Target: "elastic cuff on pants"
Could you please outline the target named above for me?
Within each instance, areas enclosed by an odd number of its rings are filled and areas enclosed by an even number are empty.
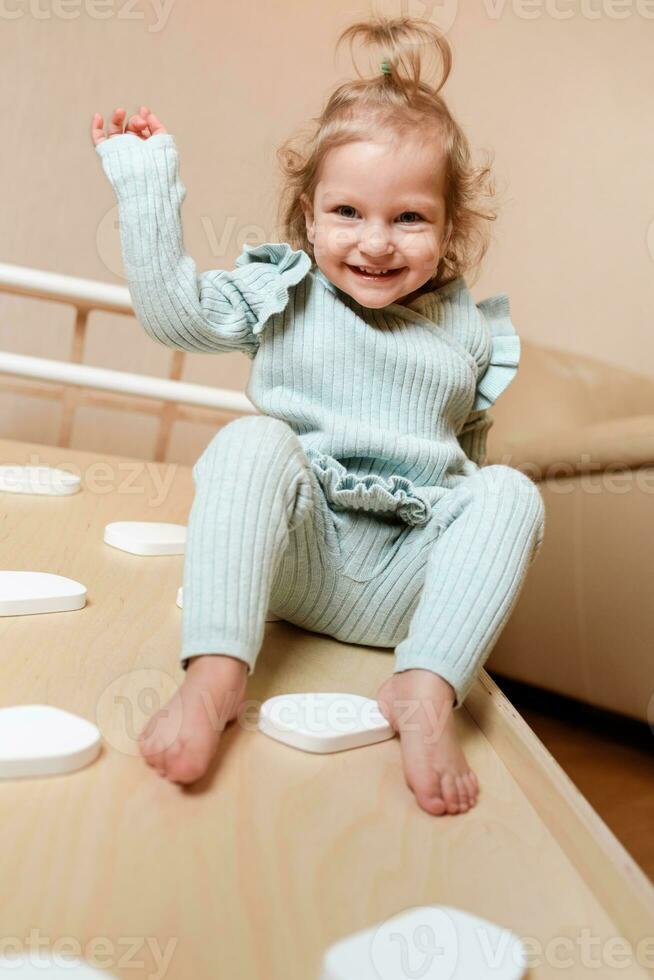
[[[180,656],[181,666],[185,672],[188,668],[188,664],[191,657],[208,655],[212,656],[227,655],[243,661],[248,665],[248,677],[253,673],[255,657],[252,657],[252,651],[246,645],[226,640],[219,642],[212,641],[201,645],[191,644],[184,647]]]

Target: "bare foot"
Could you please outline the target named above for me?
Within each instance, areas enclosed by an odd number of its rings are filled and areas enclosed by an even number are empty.
[[[377,693],[377,698],[381,712],[400,735],[402,756],[405,779],[422,808],[433,815],[454,814],[466,811],[476,803],[479,787],[476,775],[469,767],[456,735],[452,706],[454,702],[454,690],[448,682],[433,671],[417,668],[395,673],[381,685]]]
[[[159,774],[173,782],[186,784],[194,782],[204,775],[216,751],[221,734],[228,722],[236,717],[243,702],[248,670],[246,663],[231,656],[214,654],[194,657],[190,660],[183,684],[163,709],[153,715],[139,736],[139,748],[147,763],[155,768]]]

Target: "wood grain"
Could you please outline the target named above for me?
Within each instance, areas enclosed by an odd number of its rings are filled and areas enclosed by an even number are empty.
[[[178,662],[181,615],[174,598],[182,580],[183,556],[138,557],[110,548],[101,540],[105,524],[116,519],[187,522],[194,489],[190,468],[0,440],[2,463],[38,463],[74,469],[82,474],[82,492],[66,498],[0,494],[0,561],[1,567],[55,572],[82,581],[88,588],[88,605],[81,611],[0,619],[0,704],[50,703],[97,722],[105,739],[101,757],[87,769],[66,776],[0,782],[0,921],[3,936],[27,947],[31,929],[50,940],[74,939],[91,960],[120,978],[317,980],[323,949],[339,938],[382,921],[409,906],[437,903],[456,906],[510,928],[529,942],[531,978],[651,976],[634,948],[620,957],[610,944],[629,934],[615,920],[616,904],[634,902],[631,868],[620,871],[610,853],[615,840],[592,810],[583,831],[591,840],[582,852],[593,863],[594,885],[574,843],[581,830],[569,827],[579,803],[524,722],[516,725],[511,708],[485,672],[456,718],[466,755],[482,786],[477,806],[461,816],[432,817],[419,808],[403,779],[398,739],[324,757],[302,753],[255,731],[256,706],[275,693],[299,691],[348,691],[372,697],[393,668],[391,651],[345,644],[283,622],[267,623],[264,645],[247,690],[248,710],[225,731],[214,767],[202,782],[186,790],[160,779],[138,756],[135,738],[148,714],[170,694],[183,676]],[[591,963],[580,945],[585,934],[593,941]],[[615,900],[608,904],[601,880],[610,884]]]

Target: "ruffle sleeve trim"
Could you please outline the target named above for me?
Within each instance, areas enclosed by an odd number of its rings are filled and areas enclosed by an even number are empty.
[[[325,493],[327,500],[336,507],[353,510],[362,510],[377,513],[394,513],[407,524],[421,526],[427,523],[431,516],[431,504],[407,478],[393,474],[388,480],[373,474],[362,477],[349,473],[341,462],[315,449],[309,448],[306,452],[311,466]]]
[[[512,381],[517,373],[521,352],[521,344],[510,317],[510,306],[507,294],[502,293],[479,302],[477,306],[484,316],[491,330],[491,346],[490,361],[483,375],[478,379],[475,400],[472,407],[473,411],[489,408]]]
[[[262,301],[255,311],[257,319],[252,328],[254,334],[260,333],[271,316],[284,310],[289,300],[288,291],[290,287],[299,283],[309,271],[312,264],[310,256],[302,249],[295,250],[287,243],[267,243],[256,246],[244,245],[242,253],[236,258],[235,266],[242,267],[254,263],[268,264],[270,271],[274,270],[273,276],[266,285]]]

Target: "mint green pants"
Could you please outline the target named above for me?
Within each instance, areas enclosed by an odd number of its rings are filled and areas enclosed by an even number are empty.
[[[285,422],[266,416],[245,416],[232,421],[217,433],[192,469],[196,491],[189,518],[184,571],[181,660],[185,669],[190,657],[200,654],[227,654],[245,661],[252,673],[263,641],[268,611],[300,627],[349,643],[394,648],[394,672],[415,668],[430,669],[446,679],[456,691],[455,709],[460,707],[509,617],[544,535],[544,504],[536,484],[522,472],[504,465],[487,466],[462,479],[437,502],[427,525],[410,526],[393,515],[333,508],[327,501],[294,430]]]

